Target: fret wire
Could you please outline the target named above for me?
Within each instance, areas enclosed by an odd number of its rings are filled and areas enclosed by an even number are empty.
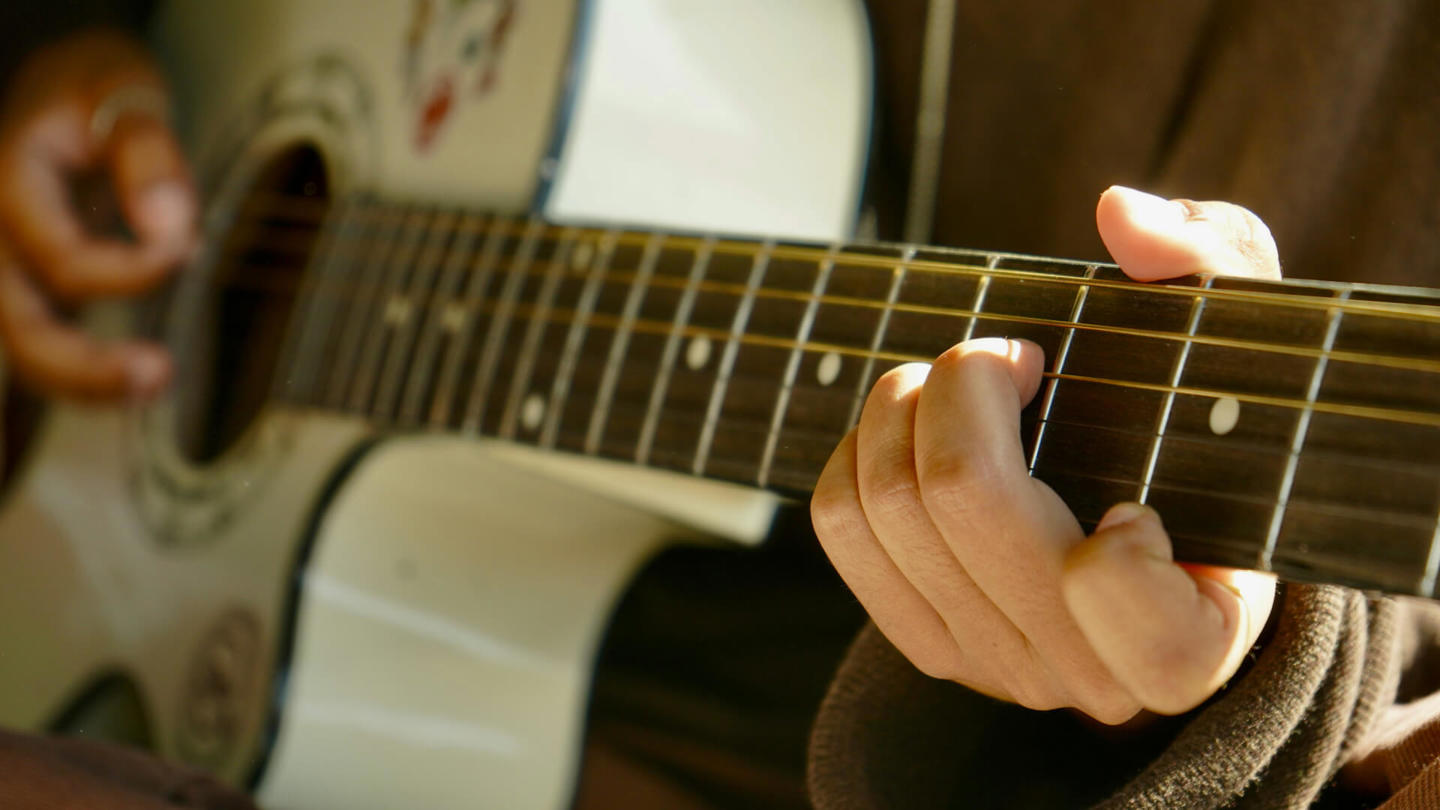
[[[501,260],[501,252],[508,237],[508,229],[500,224],[509,220],[498,217],[490,223],[490,229],[475,266],[471,271],[465,294],[461,301],[464,313],[460,328],[452,334],[442,372],[431,408],[430,422],[435,426],[446,427],[462,393],[458,385],[462,364],[467,356],[478,324],[477,310],[481,309],[484,302],[484,294]]]
[[[1319,357],[1319,351],[1311,347],[1216,336],[1155,331],[1097,323],[1073,325],[1086,331],[1239,349],[1308,358]],[[1006,313],[989,313],[919,304],[897,302],[893,306],[897,312],[960,318],[982,316],[988,320],[1030,325],[1068,327],[1073,326],[1065,321]],[[1330,360],[1399,369],[1440,373],[1440,361],[1420,357],[1388,355],[1342,350],[1331,352]],[[1117,282],[1107,284],[1102,279],[1087,283],[1082,279],[1031,273],[1022,278],[1056,284],[1080,283],[1092,288],[1116,289],[1134,295],[1165,293],[1195,297],[1197,287],[1169,287],[1160,283]],[[823,296],[822,303],[882,310],[887,305],[875,300],[842,296]],[[805,300],[809,293],[787,290],[761,288],[759,298]],[[743,285],[705,281],[702,291],[744,295]],[[653,284],[677,287],[684,285],[682,280],[655,278]],[[1221,298],[1221,291],[1204,286],[1207,301]],[[1288,307],[1293,301],[1271,300],[1262,303]],[[1002,268],[994,271],[995,278],[1007,278]],[[628,277],[616,274],[612,280],[623,283]],[[988,285],[991,277],[980,275],[980,283]],[[1309,301],[1308,296],[1294,301]],[[1352,312],[1356,307],[1348,307],[1345,312]]]
[[[1285,397],[1189,386],[1172,387],[1165,383],[1151,383],[1140,381],[1047,371],[1042,372],[1042,378],[1078,381],[1130,389],[1211,398],[1231,397],[1240,402],[1294,409],[1309,407],[1318,412],[1426,426],[1440,426],[1440,414],[1376,406],[1321,402],[1310,403]],[[740,344],[785,349],[794,348],[794,339],[755,335],[739,337]],[[838,344],[810,342],[809,350],[859,357],[871,356],[867,350]],[[888,351],[873,354],[876,358],[901,363],[931,363],[935,357]],[[684,328],[684,337],[703,336],[714,339],[730,340],[731,331],[690,325]],[[638,320],[631,327],[636,331],[662,335],[668,333],[670,323]],[[611,316],[594,315],[592,325],[614,328],[619,322]],[[573,311],[556,309],[564,317],[572,317]]]
[[[1040,452],[1058,384],[1058,378],[1052,378],[1047,383],[1041,406],[1034,440],[1028,464],[1028,471],[1033,475]],[[1062,373],[1076,331],[1072,324],[1078,324],[1083,311],[1089,288],[1081,285],[1077,291],[1070,315],[1071,328],[1066,330],[1053,363],[1053,371],[1057,374]],[[1097,268],[1094,264],[1086,269],[1086,278],[1093,278]]]
[[[640,266],[631,285],[623,308],[619,326],[614,333],[586,435],[585,452],[593,454],[598,451],[607,420],[620,366],[624,361],[631,333],[638,314],[641,301],[648,289],[665,237],[657,231],[647,243]]]
[[[403,284],[406,274],[420,249],[420,234],[428,228],[429,214],[420,210],[412,210],[406,218],[396,249],[396,257],[386,263],[382,276],[383,280],[377,287],[376,305],[373,309],[373,320],[361,345],[356,374],[351,382],[350,397],[350,410],[362,413],[368,411],[374,394],[374,383],[386,346],[396,329],[391,319],[401,320],[394,313],[403,313],[405,304],[397,291]]]
[[[577,229],[567,228],[559,237],[564,240],[556,250],[556,255],[545,275],[536,299],[537,303],[523,339],[500,423],[499,436],[513,440],[522,400],[529,391],[541,339],[548,324],[548,312],[552,305],[563,271],[568,265],[576,240]]]
[[[714,242],[714,238],[705,240],[697,250],[672,322],[672,326],[663,348],[655,384],[651,390],[635,456],[636,463],[647,464],[658,424],[662,404],[667,394],[678,352],[683,326],[688,323],[699,289],[699,284],[708,265]]]
[[[1096,279],[1087,282],[1068,275],[1057,275],[1040,271],[995,267],[982,268],[957,262],[950,263],[933,260],[918,260],[908,263],[909,271],[970,276],[989,274],[995,277],[1022,280],[1047,280],[1062,284],[1086,284],[1093,287],[1125,289],[1137,286],[1137,282]],[[1211,289],[1206,298],[1231,300],[1312,309],[1328,309],[1333,299],[1246,290]],[[1345,313],[1389,315],[1404,319],[1434,322],[1440,319],[1437,305],[1360,300],[1349,300],[1344,306]],[[808,260],[821,259],[827,249],[823,246],[811,247],[792,245],[777,246],[773,258]],[[1060,266],[1085,265],[1079,261],[1023,254],[997,252],[988,254],[987,263],[1008,259],[1037,261]],[[888,269],[893,261],[865,253],[843,253],[840,257],[847,264]],[[748,255],[758,251],[761,243],[722,240],[716,242],[715,252]],[[1151,282],[1146,288],[1162,295],[1194,296],[1195,287]],[[1317,281],[1292,279],[1286,282],[1300,288],[1338,290],[1340,285]],[[627,231],[621,233],[620,244],[629,245],[643,244],[648,237],[647,232]],[[672,247],[694,249],[704,237],[672,236],[670,242]],[[1386,290],[1383,285],[1352,285],[1348,288]],[[1401,288],[1411,294],[1432,292],[1416,288]],[[1116,265],[1101,265],[1112,269]],[[388,217],[378,216],[382,222]]]
[[[397,242],[393,238],[395,232],[399,230],[399,218],[389,225],[390,234],[384,246],[373,254],[370,261],[363,264],[360,272],[368,287],[349,302],[353,305],[343,320],[336,363],[331,373],[327,402],[338,410],[346,406],[346,394],[364,338],[370,315],[371,306],[379,287],[378,279],[383,275],[389,256],[396,248]]]
[[[1437,575],[1440,575],[1440,517],[1437,517],[1435,528],[1428,548],[1423,577],[1418,591],[1419,595],[1434,598],[1436,594]]]
[[[577,302],[576,315],[571,321],[551,391],[550,400],[553,404],[547,412],[540,439],[540,445],[544,447],[554,447],[560,422],[563,416],[580,349],[584,341],[590,320],[611,260],[615,251],[617,231],[612,230],[604,233],[598,240],[598,248],[587,271],[588,275]]]
[[[1179,386],[1188,360],[1192,342],[1188,340],[1180,346],[1172,371],[1170,382],[1171,390],[1164,393],[1156,434],[1151,443],[1144,473],[1137,498],[1138,503],[1147,504],[1154,472],[1157,466],[1164,435],[1167,429],[1175,397],[1174,389]],[[1196,333],[1205,308],[1206,299],[1201,295],[1197,295],[1192,303],[1187,325],[1187,334],[1193,337]],[[1205,285],[1207,289],[1214,278],[1206,279]]]
[[[287,328],[291,335],[286,344],[291,347],[289,356],[279,364],[277,368],[289,370],[276,390],[292,401],[304,400],[307,395],[299,393],[302,387],[312,390],[319,372],[315,367],[326,341],[320,336],[328,334],[329,316],[334,314],[334,307],[317,306],[323,297],[319,289],[332,279],[338,261],[331,249],[343,232],[352,227],[359,202],[352,196],[347,196],[330,208],[317,243],[312,269],[305,272],[300,294]]]
[[[707,463],[718,419],[741,340],[754,304],[755,293],[766,270],[775,246],[774,240],[767,240],[762,250],[755,255],[746,286],[747,292],[738,304],[717,371],[717,375],[709,399],[692,469],[695,475],[703,474]]]
[[[1342,516],[1375,522],[1387,522],[1414,525],[1419,521],[1418,516],[1397,510],[1333,501],[1323,501],[1304,499],[1293,502],[1309,510],[1335,516]],[[1228,492],[1217,492],[1211,489],[1180,484],[1162,484],[1155,488],[1170,492],[1208,497],[1221,502],[1259,506],[1273,506],[1273,501],[1262,496]],[[1116,484],[1124,486],[1138,486],[1140,482],[1131,478],[1101,475],[1093,472],[1063,468],[1042,469],[1042,474],[1061,475],[1072,478]],[[1254,551],[1258,541],[1252,541],[1245,546],[1246,551]],[[1266,571],[1273,570],[1268,560],[1263,566],[1255,569]]]
[[[969,320],[965,328],[961,343],[972,339],[986,300],[991,279],[990,274],[984,274],[978,280],[975,297],[969,315]],[[987,260],[987,270],[993,270],[998,261],[998,256],[992,255]]]
[[[437,211],[430,220],[427,238],[418,255],[417,265],[406,289],[402,292],[408,316],[395,325],[387,348],[378,391],[371,411],[380,419],[394,413],[402,382],[406,374],[417,331],[429,320],[435,275],[444,257],[446,248],[453,247],[450,239],[456,219],[454,212]]]
[[[856,427],[870,388],[870,378],[873,373],[877,354],[880,350],[887,332],[890,319],[906,276],[906,266],[916,253],[916,246],[907,246],[901,256],[898,264],[893,267],[891,281],[884,306],[882,310],[866,356],[858,382],[845,433]]]
[[[834,266],[834,257],[839,249],[838,244],[821,264],[811,291],[811,296],[796,333],[796,344],[789,354],[764,445],[757,481],[759,486],[765,487],[768,481],[769,469],[773,459],[806,342],[810,336],[821,296],[827,285]]]
[[[391,323],[392,313],[404,312],[406,305],[398,292],[420,248],[423,233],[427,228],[432,215],[425,211],[415,210],[406,217],[403,234],[399,240],[396,259],[389,262],[380,285],[371,323],[358,358],[358,365],[350,394],[350,409],[360,413],[367,412],[374,395],[375,380],[386,348],[394,332],[395,324]]]
[[[444,360],[438,357],[432,358],[444,332],[449,329],[446,320],[467,266],[470,262],[475,245],[482,231],[481,227],[465,227],[471,214],[462,214],[454,230],[454,238],[440,274],[436,292],[429,304],[415,355],[422,360],[418,374],[412,374],[405,391],[400,412],[400,423],[412,425],[421,419],[422,402],[432,378],[436,377]]]
[[[494,374],[499,361],[501,346],[512,322],[519,293],[526,275],[523,271],[532,261],[543,226],[540,220],[532,217],[523,240],[512,261],[507,278],[488,329],[476,377],[471,389],[462,426],[464,432],[478,434],[482,428]]]
[[[1291,445],[1291,454],[1287,461],[1260,561],[1266,570],[1270,569],[1296,473],[1298,462],[1328,363],[1328,355],[1334,344],[1343,312],[1338,306],[1331,311],[1324,341],[1324,353],[1317,359],[1308,388],[1306,403],[1299,414]],[[1342,290],[1337,300],[1342,305],[1349,294],[1349,290]]]

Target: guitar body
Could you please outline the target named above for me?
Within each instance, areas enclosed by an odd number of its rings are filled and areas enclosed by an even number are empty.
[[[840,240],[854,224],[868,135],[870,64],[865,16],[858,0],[715,4],[694,0],[471,0],[466,3],[270,1],[239,3],[171,2],[156,23],[157,44],[174,80],[183,131],[208,200],[208,248],[147,322],[175,347],[182,374],[172,395],[142,412],[51,408],[0,517],[0,563],[13,577],[0,594],[0,650],[24,650],[0,665],[0,722],[17,727],[82,726],[118,693],[137,705],[147,737],[161,753],[254,785],[267,808],[564,807],[572,792],[592,660],[610,609],[637,567],[660,546],[683,536],[757,542],[767,529],[775,496],[723,484],[442,434],[379,437],[365,419],[273,404],[244,390],[256,368],[219,291],[237,278],[224,252],[244,226],[244,199],[282,164],[299,189],[334,198],[358,192],[541,216],[551,221]],[[136,329],[130,311],[96,311],[97,331]]]

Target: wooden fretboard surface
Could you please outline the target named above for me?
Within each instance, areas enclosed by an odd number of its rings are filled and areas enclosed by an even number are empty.
[[[1024,337],[1044,347],[1050,369],[1040,394],[1024,413],[1023,436],[1034,474],[1058,490],[1087,527],[1118,500],[1143,500],[1161,510],[1183,560],[1274,570],[1283,576],[1432,596],[1440,557],[1436,543],[1440,498],[1440,316],[1434,291],[1314,283],[1189,278],[1162,285],[1131,284],[1115,267],[1008,255],[885,245],[798,245],[555,226],[444,209],[352,198],[335,206],[325,228],[280,396],[293,404],[359,413],[386,427],[455,430],[806,494],[832,449],[856,421],[863,398],[878,377],[901,362],[929,360],[963,338],[987,336]],[[1227,432],[1223,412],[1238,403],[1238,418]]]

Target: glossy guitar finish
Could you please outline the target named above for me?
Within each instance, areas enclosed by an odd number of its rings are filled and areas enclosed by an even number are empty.
[[[184,134],[211,202],[209,251],[184,276],[158,320],[183,369],[176,395],[141,413],[54,407],[0,519],[0,561],[17,579],[0,592],[0,649],[27,651],[0,666],[0,723],[42,729],[94,684],[118,677],[135,685],[158,750],[243,781],[252,777],[267,808],[564,807],[572,789],[591,661],[609,609],[634,569],[661,544],[686,536],[757,542],[768,526],[774,495],[595,460],[571,460],[480,440],[418,435],[376,442],[373,422],[360,416],[263,403],[225,379],[227,370],[266,364],[260,342],[224,360],[235,312],[215,292],[240,278],[229,241],[245,228],[243,197],[280,154],[303,142],[320,166],[296,190],[341,200],[362,193],[441,204],[545,215],[554,220],[839,240],[855,216],[868,129],[870,67],[865,19],[859,1],[714,4],[697,0],[395,2],[172,2],[160,15],[156,38],[176,86]],[[257,413],[195,428],[230,398],[260,402]],[[383,347],[366,367],[376,386],[402,396]],[[131,329],[128,311],[95,312],[100,332]],[[438,283],[462,269],[416,249]],[[371,351],[369,333],[356,332],[357,359]]]

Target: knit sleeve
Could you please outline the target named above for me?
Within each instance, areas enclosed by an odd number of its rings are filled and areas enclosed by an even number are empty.
[[[1370,751],[1399,697],[1408,698],[1439,689],[1429,629],[1437,626],[1433,605],[1407,605],[1325,585],[1288,587],[1273,638],[1254,654],[1249,670],[1201,708],[1127,735],[1104,733],[1071,712],[1032,712],[985,698],[953,684],[932,680],[914,670],[872,626],[855,641],[823,704],[812,733],[809,778],[812,795],[818,808],[1064,807],[1133,808],[1218,807],[1307,807],[1332,801],[1351,788],[1335,778],[1343,766]]]

